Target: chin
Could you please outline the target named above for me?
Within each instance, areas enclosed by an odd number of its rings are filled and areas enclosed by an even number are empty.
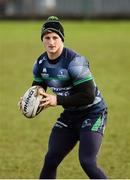
[[[55,54],[56,52],[56,50],[50,50],[49,53],[51,54]]]

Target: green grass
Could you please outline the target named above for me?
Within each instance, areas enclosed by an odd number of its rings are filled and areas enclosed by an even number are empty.
[[[30,85],[32,81],[32,70],[33,64],[36,59],[43,50],[42,44],[40,41],[40,30],[42,23],[41,21],[20,21],[0,21],[0,104],[0,179],[11,178],[16,179],[38,178],[43,162],[43,158],[47,149],[48,136],[54,123],[62,110],[62,108],[51,108],[43,112],[33,120],[28,120],[20,114],[17,108],[17,103],[20,97]],[[91,70],[95,78],[95,80],[105,99],[108,105],[109,113],[107,126],[98,160],[99,165],[103,168],[109,178],[130,178],[130,94],[130,79],[129,81],[130,74],[129,70],[130,66],[130,21],[64,21],[65,33],[66,36],[65,45],[84,55],[89,59]],[[83,179],[87,178],[80,166],[78,159],[78,144],[73,151],[67,156],[61,164],[58,170],[58,178],[73,179]]]

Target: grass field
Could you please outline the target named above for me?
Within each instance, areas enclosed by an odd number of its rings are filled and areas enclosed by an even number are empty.
[[[28,120],[20,114],[17,108],[17,103],[20,97],[30,85],[32,81],[32,67],[35,60],[43,50],[42,44],[40,41],[40,30],[42,23],[41,21],[20,21],[0,21],[0,178],[3,179],[8,178],[19,179],[38,178],[43,162],[43,158],[47,149],[48,136],[55,121],[62,109],[63,108],[51,108],[43,112],[33,120]],[[130,21],[64,21],[65,33],[66,36],[65,45],[74,49],[81,54],[85,55],[89,60],[91,69],[95,78],[95,80],[105,99],[108,105],[109,111],[108,121],[103,143],[98,160],[99,164],[105,171],[109,178],[130,178],[130,70]],[[58,170],[58,179],[83,179],[87,178],[80,166],[78,159],[78,144],[73,151],[65,158]]]

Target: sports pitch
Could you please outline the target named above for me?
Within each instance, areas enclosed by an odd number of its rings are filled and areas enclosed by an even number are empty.
[[[43,21],[0,21],[0,179],[33,179],[38,178],[43,162],[43,158],[46,152],[47,148],[48,137],[52,127],[63,108],[60,107],[48,109],[40,114],[34,120],[28,120],[18,111],[17,104],[18,101],[28,87],[30,87],[32,80],[32,71],[33,63],[42,52],[43,48],[40,38],[40,29]],[[95,80],[107,103],[109,112],[108,120],[103,142],[99,155],[98,160],[99,165],[102,167],[109,178],[124,179],[130,178],[130,69],[130,21],[65,21],[63,22],[65,29],[65,46],[72,48],[89,59],[91,70],[95,78]],[[78,143],[75,148],[64,160],[58,169],[58,173],[57,178],[62,179],[83,179],[87,178],[80,166],[78,159]]]

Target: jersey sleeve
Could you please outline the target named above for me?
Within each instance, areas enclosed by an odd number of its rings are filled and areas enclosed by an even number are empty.
[[[34,64],[33,69],[33,79],[34,81],[39,83],[43,82],[43,80],[41,76],[40,69],[38,62],[37,60]]]
[[[70,76],[71,76],[72,80],[74,86],[80,84],[84,82],[86,82],[93,79],[92,75],[89,68],[89,64],[85,57],[81,56],[78,56],[74,58],[70,63],[68,68]]]

